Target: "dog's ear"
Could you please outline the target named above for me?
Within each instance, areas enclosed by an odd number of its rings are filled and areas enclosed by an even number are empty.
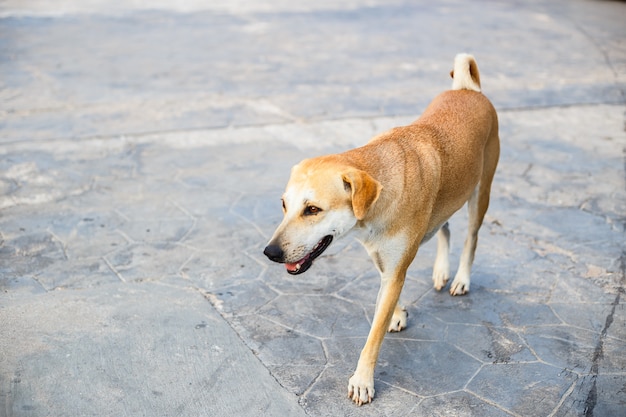
[[[355,216],[358,220],[362,220],[371,206],[375,203],[379,196],[382,188],[381,184],[364,171],[355,169],[347,172],[342,175],[345,189],[351,192],[353,212]]]

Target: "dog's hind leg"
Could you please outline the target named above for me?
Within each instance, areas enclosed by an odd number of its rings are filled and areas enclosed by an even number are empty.
[[[450,235],[449,226],[447,222],[438,230],[437,235],[438,240],[437,247],[437,253],[434,265],[432,278],[433,280],[434,288],[438,291],[445,287],[449,279],[450,273],[449,261]]]
[[[470,283],[470,275],[477,244],[478,232],[481,226],[489,204],[491,184],[494,176],[498,160],[499,152],[499,140],[496,133],[491,139],[486,148],[485,165],[483,168],[483,174],[481,179],[468,201],[468,212],[469,216],[468,234],[465,242],[458,269],[450,289],[450,295],[464,295],[469,291]]]
[[[479,184],[468,201],[468,211],[469,217],[468,234],[465,241],[458,269],[450,288],[450,295],[464,295],[469,291],[470,283],[470,275],[477,243],[478,231],[482,223],[483,218],[486,211],[487,205],[484,205],[484,210],[479,210],[479,202],[480,184]]]
[[[407,327],[408,313],[406,308],[398,303],[395,308],[391,321],[388,328],[388,332],[398,332],[402,330]]]

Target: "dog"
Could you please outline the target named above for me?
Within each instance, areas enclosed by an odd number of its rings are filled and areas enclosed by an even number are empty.
[[[470,272],[477,244],[477,236],[489,204],[491,184],[496,170],[500,151],[497,114],[491,102],[482,94],[478,67],[473,56],[465,54],[455,56],[452,88],[436,97],[417,120],[408,126],[394,128],[373,138],[364,146],[344,152],[304,160],[293,167],[282,200],[283,218],[264,250],[264,254],[272,261],[284,264],[288,273],[296,275],[305,272],[333,241],[352,232],[367,250],[381,276],[381,282],[370,332],[360,355],[356,369],[348,384],[348,396],[358,405],[371,402],[374,396],[374,370],[385,333],[399,331],[406,327],[408,313],[398,302],[407,270],[422,243],[437,235],[437,251],[432,277],[435,290],[442,290],[450,278],[448,219],[467,202],[469,215],[468,231],[457,272],[449,290],[451,295],[465,295],[470,289]]]

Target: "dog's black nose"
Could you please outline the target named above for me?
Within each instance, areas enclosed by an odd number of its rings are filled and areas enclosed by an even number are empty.
[[[264,253],[269,259],[275,262],[281,262],[284,254],[281,248],[277,245],[270,244],[272,245],[269,245],[265,248]]]

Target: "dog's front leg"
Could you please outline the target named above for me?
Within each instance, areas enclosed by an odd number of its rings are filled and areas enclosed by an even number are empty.
[[[349,380],[348,395],[358,405],[370,402],[374,396],[374,371],[381,345],[386,332],[390,327],[390,321],[394,315],[405,278],[407,268],[403,266],[392,273],[381,273],[381,286],[378,297],[374,318],[365,346],[361,352],[357,367],[353,375]],[[406,324],[406,317],[404,317],[404,324]]]
[[[408,315],[406,308],[398,303],[395,308],[387,330],[389,332],[398,332],[406,328],[407,323]],[[383,291],[383,285],[381,285],[376,302],[376,306],[380,306],[380,301],[381,295]]]

